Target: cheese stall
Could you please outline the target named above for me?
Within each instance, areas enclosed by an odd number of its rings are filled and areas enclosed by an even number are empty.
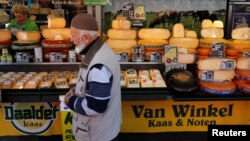
[[[250,27],[245,24],[232,28],[228,23],[235,11],[230,10],[230,6],[235,3],[230,0],[222,0],[216,9],[226,8],[222,15],[217,11],[213,13],[218,16],[215,20],[208,16],[204,16],[205,10],[196,10],[193,6],[191,0],[184,0],[173,2],[160,0],[158,5],[162,4],[162,11],[154,12],[150,6],[150,1],[139,1],[127,2],[110,0],[111,6],[107,0],[99,1],[69,1],[62,2],[55,0],[43,2],[27,3],[36,17],[36,21],[40,28],[39,32],[17,32],[17,39],[13,40],[11,32],[5,29],[0,29],[0,122],[1,126],[0,133],[0,140],[56,140],[71,141],[75,140],[71,128],[72,112],[62,101],[64,94],[71,88],[75,86],[79,67],[81,60],[74,50],[74,45],[71,41],[70,21],[73,15],[80,12],[87,12],[93,14],[98,22],[100,30],[100,35],[117,55],[121,68],[122,112],[122,123],[120,135],[120,141],[138,140],[142,141],[165,140],[189,141],[194,140],[206,141],[210,126],[219,125],[245,125],[250,126],[250,114],[247,107],[250,107],[250,78],[249,67],[250,61],[249,57],[250,51]],[[211,8],[213,1],[204,0],[198,3],[201,9]],[[177,3],[189,2],[189,9],[181,10]],[[52,8],[40,15],[38,5],[42,8]],[[70,13],[68,9],[74,7],[81,10]],[[203,11],[202,21],[198,14]],[[155,22],[164,16],[164,20],[161,19],[159,24]],[[108,9],[117,10],[114,14]],[[51,10],[55,12],[46,13]]]

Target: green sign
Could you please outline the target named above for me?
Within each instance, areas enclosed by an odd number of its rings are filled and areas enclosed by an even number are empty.
[[[87,5],[106,5],[107,4],[109,0],[84,0],[84,4]]]

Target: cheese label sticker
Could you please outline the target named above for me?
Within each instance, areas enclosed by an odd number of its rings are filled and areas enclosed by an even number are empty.
[[[206,81],[213,81],[214,79],[214,72],[212,71],[204,71],[201,75],[201,80]]]
[[[221,65],[221,69],[224,70],[233,70],[234,68],[234,61],[232,60],[225,60],[227,61],[222,61]]]
[[[166,46],[165,49],[166,63],[169,64],[174,64],[178,63],[178,47],[176,46]]]

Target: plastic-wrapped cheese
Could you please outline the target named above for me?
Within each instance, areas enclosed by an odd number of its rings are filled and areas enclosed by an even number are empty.
[[[242,57],[237,59],[237,64],[236,68],[239,69],[248,69],[249,71],[250,67],[250,58],[248,57]]]
[[[231,70],[235,69],[236,65],[236,61],[232,59],[220,58],[206,58],[208,59],[200,60],[196,63],[198,64],[198,69],[201,70]]]
[[[250,39],[250,28],[248,27],[244,27],[240,28],[234,29],[233,30],[231,35],[233,40],[234,39],[245,40]]]
[[[168,29],[150,28],[143,28],[145,29],[140,29],[138,33],[139,38],[142,39],[163,39],[165,40],[169,38],[170,37],[170,33]]]
[[[114,19],[116,20],[112,20],[112,28],[115,29],[127,30],[131,28],[131,22],[128,20],[120,20]]]
[[[201,29],[201,37],[206,38],[223,38],[224,36],[224,30],[221,28],[217,28],[211,27],[213,28],[209,28]]]
[[[0,29],[0,36],[1,34],[0,38],[0,42],[10,40],[12,36],[10,31],[6,29]]]
[[[160,79],[152,79],[153,85],[154,87],[161,88],[167,87],[165,81],[163,79],[159,78]]]
[[[136,39],[137,35],[137,34],[136,30],[123,30],[113,29],[109,29],[107,33],[108,37],[108,38],[113,39],[129,40]]]
[[[234,70],[223,70],[219,71],[199,71],[198,74],[198,78],[203,81],[214,81],[218,82],[227,81],[231,81],[234,77],[235,73]]]
[[[173,30],[173,35],[171,36],[176,37],[185,37],[184,26],[182,23],[176,23],[175,25],[174,23]]]
[[[144,88],[149,87],[153,87],[153,83],[152,80],[146,79],[145,79],[141,81],[141,87]]]
[[[140,86],[140,85],[139,81],[137,77],[128,77],[130,78],[126,78],[128,79],[127,82],[127,88],[139,88]]]
[[[20,41],[39,41],[41,37],[41,33],[38,31],[18,31],[16,34],[17,39]]]
[[[56,29],[61,28],[65,28],[66,26],[66,22],[65,18],[59,17],[49,17],[48,20],[48,28],[52,28]]]
[[[204,19],[201,24],[201,28],[209,28],[213,27],[213,22],[209,19]]]
[[[173,37],[169,39],[169,45],[173,45],[184,48],[197,48],[199,44],[199,40],[196,38],[184,38],[186,37],[182,38],[175,38]]]
[[[47,28],[49,29],[44,29],[42,32],[42,36],[46,39],[53,39],[51,40],[55,39],[62,40],[70,39],[71,37],[71,32],[70,28],[53,29],[51,29]]]

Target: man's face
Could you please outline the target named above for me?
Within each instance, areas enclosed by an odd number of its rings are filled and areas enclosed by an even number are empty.
[[[24,23],[26,19],[24,15],[21,13],[14,13],[14,15],[17,21],[21,23]]]
[[[74,28],[71,28],[71,40],[74,44],[75,45],[75,49],[76,53],[80,54],[79,53],[88,45],[86,43],[85,45],[84,37],[83,39],[84,34],[78,30]]]

